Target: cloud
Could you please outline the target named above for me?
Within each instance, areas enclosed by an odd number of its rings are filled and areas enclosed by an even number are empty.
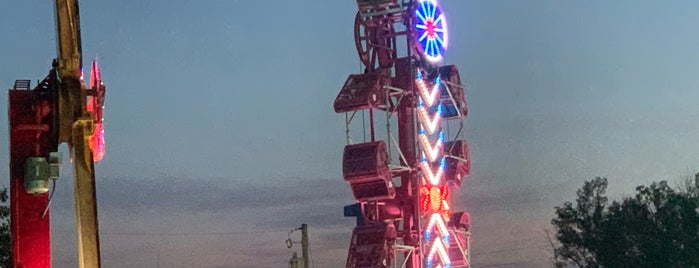
[[[107,177],[97,181],[99,206],[100,226],[105,263],[131,265],[144,264],[155,265],[158,253],[167,258],[160,263],[177,267],[196,264],[196,260],[206,259],[211,267],[228,267],[231,262],[236,267],[261,267],[253,256],[272,256],[266,260],[270,267],[285,263],[292,252],[283,245],[288,231],[305,223],[309,225],[309,233],[316,263],[328,267],[342,266],[355,222],[353,218],[343,217],[342,207],[353,202],[351,191],[347,184],[340,179],[312,178],[296,178],[261,180],[221,178],[186,178],[170,177],[137,179]],[[505,244],[517,244],[517,238],[528,232],[537,232],[542,221],[529,219],[530,209],[546,203],[545,193],[551,189],[521,186],[498,190],[486,180],[466,181],[462,189],[455,189],[455,210],[468,209],[474,216],[474,245],[481,252],[495,250]],[[72,194],[67,185],[61,185],[53,209],[59,230],[73,230]],[[480,258],[491,264],[502,260],[497,253]],[[294,232],[291,239],[300,240],[300,233]],[[517,253],[526,255],[534,252],[525,250]],[[70,259],[60,263],[70,266]],[[498,233],[502,236],[488,236]],[[66,180],[62,184],[72,184]],[[74,255],[66,250],[68,256]]]
[[[304,179],[294,178],[282,181],[269,181],[213,178],[207,179],[170,178],[141,179],[129,178],[102,178],[97,181],[97,189],[98,201],[101,209],[125,210],[131,212],[162,209],[177,212],[211,212],[261,208],[269,209],[319,205],[342,204],[342,197],[351,198],[348,187],[339,179],[335,181],[328,179]],[[57,208],[72,208],[72,192],[60,188],[57,195]]]
[[[156,266],[159,254],[161,264],[170,267],[188,267],[200,265],[205,262],[207,267],[271,267],[282,266],[287,263],[292,251],[284,246],[288,231],[306,222],[309,226],[309,234],[317,263],[323,267],[335,267],[344,262],[354,219],[343,217],[342,206],[353,202],[350,189],[341,179],[307,178],[295,178],[268,180],[251,180],[216,178],[201,179],[173,178],[142,179],[109,177],[97,180],[102,253],[104,264],[122,266]],[[71,180],[60,181],[55,202],[52,206],[53,233],[61,234],[54,236],[54,244],[75,244]],[[62,267],[74,267],[74,247],[65,247],[56,252],[63,257],[56,258],[54,265]],[[300,240],[300,231],[292,234],[294,240]],[[269,256],[263,265],[257,256]]]

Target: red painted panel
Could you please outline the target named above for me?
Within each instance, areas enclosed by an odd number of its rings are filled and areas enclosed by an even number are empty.
[[[343,157],[343,176],[345,180],[350,183],[378,180],[390,180],[391,178],[387,148],[384,141],[377,141],[371,142],[347,145],[344,150]]]
[[[379,224],[355,227],[353,231],[346,267],[351,268],[362,268],[366,267],[383,268],[389,267],[392,258],[392,254],[390,245],[394,243],[397,236],[395,226],[391,224],[380,223]]]
[[[469,176],[471,167],[469,148],[466,140],[457,140],[445,143],[445,147],[448,151],[446,153],[461,159],[450,158],[452,157],[447,158],[447,167],[445,175],[446,180],[449,185],[457,187],[461,186],[463,178]]]
[[[356,200],[360,202],[376,200],[389,199],[395,197],[395,189],[391,181],[391,172],[388,165],[389,161],[386,146],[383,141],[346,145],[343,156],[343,178],[350,184]]]
[[[465,92],[461,82],[458,69],[455,65],[448,65],[446,66],[442,66],[439,70],[441,79],[443,84],[449,84],[446,86],[442,86],[441,91],[441,101],[444,106],[443,118],[456,118],[460,115],[465,118],[468,114],[468,108],[465,96]]]
[[[10,150],[11,220],[11,231],[13,246],[13,256],[15,268],[45,268],[51,266],[50,249],[50,224],[48,212],[43,218],[42,214],[48,202],[48,194],[32,195],[26,193],[23,182],[24,172],[24,165],[26,157],[38,156],[47,157],[52,148],[48,131],[49,127],[45,119],[46,110],[42,113],[34,96],[35,91],[29,90],[10,90],[9,95]]]
[[[390,85],[390,77],[382,73],[375,72],[371,73],[350,75],[336,98],[334,102],[334,108],[336,113],[355,111],[359,110],[379,107],[386,104],[386,94],[387,90],[385,86]]]

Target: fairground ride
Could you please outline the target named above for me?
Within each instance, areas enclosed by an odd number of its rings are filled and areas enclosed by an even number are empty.
[[[352,233],[346,264],[346,268],[386,267],[433,268],[470,267],[470,215],[466,212],[457,212],[453,210],[449,191],[462,185],[462,179],[470,174],[470,159],[468,146],[463,131],[467,108],[464,91],[457,67],[453,65],[442,65],[448,44],[449,35],[446,16],[437,0],[356,0],[358,10],[354,25],[355,42],[364,73],[350,75],[334,101],[334,111],[345,114],[347,143],[343,156],[343,178],[351,187],[356,203],[345,207],[345,216],[357,217],[357,224]],[[352,134],[356,125],[361,125],[363,140],[355,143]]]
[[[74,186],[75,210],[78,241],[78,267],[87,268],[100,267],[100,259],[94,162],[101,160],[104,155],[103,108],[106,87],[102,83],[100,70],[95,60],[92,64],[88,89],[83,80],[82,51],[78,0],[55,0],[55,6],[58,46],[58,58],[54,60],[49,74],[32,89],[30,80],[16,80],[13,88],[9,90],[10,168],[11,200],[11,233],[14,268],[42,268],[51,267],[50,223],[48,209],[53,191],[49,191],[50,182],[58,178],[62,158],[58,150],[59,143],[67,143],[74,169]]]

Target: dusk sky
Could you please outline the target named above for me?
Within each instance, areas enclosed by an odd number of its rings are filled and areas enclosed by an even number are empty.
[[[333,111],[332,103],[347,75],[361,71],[353,39],[353,21],[357,8],[354,0],[257,1],[206,0],[82,1],[81,8],[84,65],[98,55],[107,91],[105,117],[107,155],[96,167],[103,267],[286,267],[292,251],[284,246],[288,231],[306,222],[309,226],[313,268],[344,267],[354,219],[342,217],[342,207],[353,202],[352,192],[340,175],[344,133],[344,116]],[[457,65],[466,88],[469,113],[465,135],[471,145],[472,173],[453,199],[457,210],[470,210],[473,220],[472,267],[550,267],[551,250],[544,237],[556,205],[572,199],[583,182],[598,176],[609,178],[609,192],[614,199],[631,194],[635,186],[663,179],[675,182],[699,169],[699,1],[671,1],[441,0],[452,33],[445,63]],[[53,1],[26,0],[6,2],[0,12],[0,88],[11,88],[15,79],[42,80],[57,54]],[[76,241],[72,188],[72,167],[66,160],[51,209],[53,267],[76,267]],[[9,163],[8,137],[0,137],[0,163]],[[1,164],[0,185],[9,186],[9,165]],[[7,133],[7,116],[0,116],[0,133]],[[7,109],[7,93],[0,94],[0,108]]]

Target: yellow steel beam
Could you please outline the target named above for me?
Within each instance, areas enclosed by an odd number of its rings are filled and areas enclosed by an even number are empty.
[[[72,143],[71,138],[73,123],[85,113],[86,92],[83,84],[80,78],[81,74],[82,63],[78,0],[56,0],[55,4],[56,16],[58,57],[57,64],[60,84],[59,93],[59,122],[60,126],[59,135],[59,142],[65,142]]]
[[[58,49],[59,99],[59,142],[68,142],[74,165],[75,195],[75,209],[77,225],[78,243],[78,260],[80,268],[100,268],[99,238],[95,184],[94,163],[89,145],[89,138],[94,130],[94,123],[92,117],[86,110],[86,102],[87,92],[82,77],[82,56],[78,0],[55,0]]]
[[[78,255],[79,267],[84,268],[100,268],[99,235],[97,212],[97,203],[95,189],[95,181],[94,164],[91,150],[88,144],[89,139],[94,131],[94,126],[92,117],[86,117],[83,119],[77,120],[74,125],[73,134],[74,146],[73,146],[75,186],[74,186],[76,218],[77,223],[78,243]]]

